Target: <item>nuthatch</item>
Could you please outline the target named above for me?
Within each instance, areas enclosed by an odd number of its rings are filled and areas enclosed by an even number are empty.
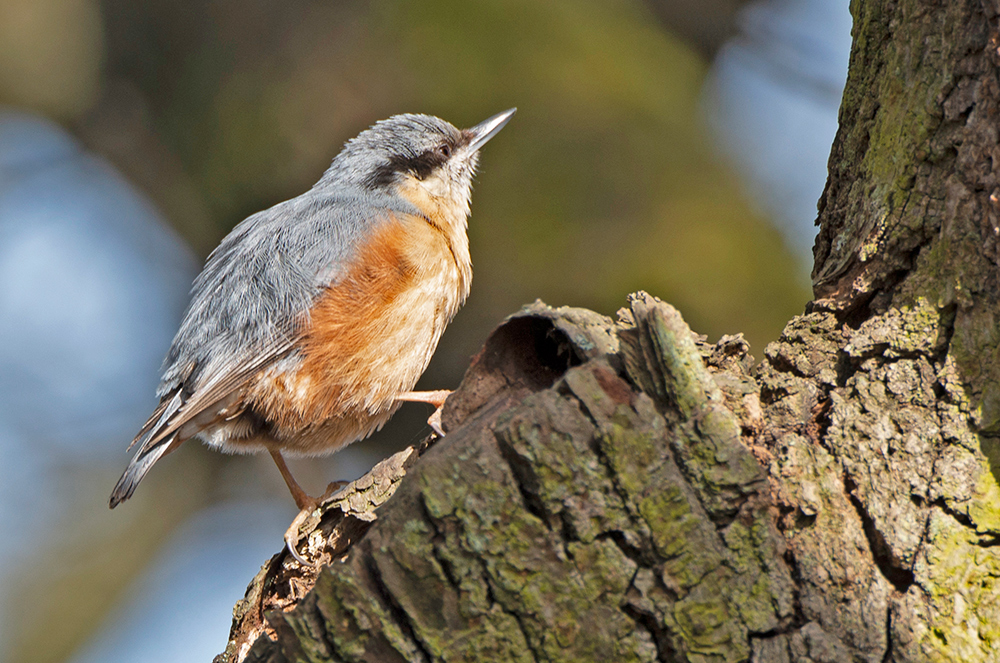
[[[318,503],[298,486],[281,456],[329,454],[380,429],[404,401],[427,402],[438,408],[431,422],[440,421],[440,409],[449,392],[411,392],[428,364],[444,330],[469,294],[472,273],[467,228],[472,180],[480,148],[509,121],[516,109],[510,109],[463,131],[433,116],[406,114],[380,121],[348,142],[318,182],[306,193],[253,215],[236,226],[209,257],[192,290],[192,300],[167,355],[158,394],[160,403],[131,444],[140,446],[110,496],[111,509],[127,499],[154,463],[194,436],[209,446],[229,453],[270,452],[300,510],[311,509]]]

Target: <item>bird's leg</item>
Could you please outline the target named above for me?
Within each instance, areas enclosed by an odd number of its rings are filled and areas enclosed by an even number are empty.
[[[318,506],[324,500],[332,495],[335,491],[344,486],[347,482],[340,481],[332,482],[328,487],[324,495],[317,499],[310,496],[300,487],[291,474],[280,452],[275,450],[269,450],[270,454],[290,491],[295,502],[300,511],[284,535],[284,539],[291,555],[303,565],[314,566],[299,554],[296,547],[299,540],[299,530],[301,525]]]
[[[451,390],[437,390],[435,391],[411,391],[400,394],[396,397],[396,400],[410,402],[421,402],[434,405],[439,408],[442,407],[447,398],[452,394]]]
[[[444,437],[444,432],[442,427],[441,416],[443,405],[452,392],[449,390],[435,390],[437,391],[404,392],[396,397],[396,401],[417,402],[427,403],[435,406],[436,409],[427,422],[439,437]]]
[[[313,510],[317,505],[318,501],[314,498],[310,497],[298,484],[293,477],[285,462],[283,457],[279,451],[273,450],[268,450],[284,480],[296,504],[300,511]]]

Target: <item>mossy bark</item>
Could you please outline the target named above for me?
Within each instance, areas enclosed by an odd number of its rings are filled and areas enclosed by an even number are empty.
[[[395,457],[330,501],[304,529],[300,552],[323,564],[314,570],[279,552],[260,573],[239,608],[226,661],[900,661],[1000,661],[1000,493],[994,473],[1000,466],[1000,255],[1000,7],[995,1],[857,0],[851,67],[820,212],[814,279],[816,298],[754,365],[740,336],[704,344],[670,306],[640,292],[614,321],[579,309],[551,309],[538,302],[510,318],[492,335],[444,410],[445,438]]]

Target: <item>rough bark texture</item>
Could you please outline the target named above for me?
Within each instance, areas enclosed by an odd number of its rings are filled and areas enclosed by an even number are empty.
[[[726,337],[712,347],[695,338],[672,307],[640,292],[614,322],[590,312],[533,305],[508,320],[493,334],[445,409],[446,438],[388,461],[368,483],[346,489],[305,532],[302,553],[330,563],[317,573],[280,553],[260,573],[239,610],[225,661],[871,661],[1000,661],[1000,493],[994,473],[1000,465],[1000,252],[1000,20],[997,0],[859,0],[853,3],[855,41],[827,189],[821,201],[814,278],[816,299],[755,366],[741,337]],[[373,520],[371,505],[393,495]]]
[[[834,599],[843,601],[834,621],[818,620],[854,650],[871,660],[997,660],[1000,655],[1000,494],[989,463],[1000,427],[1000,385],[997,242],[1000,193],[998,5],[994,0],[947,1],[852,2],[855,23],[850,72],[830,164],[830,179],[820,205],[812,313],[791,324],[780,344],[769,349],[762,385],[771,409],[794,391],[813,390],[821,406],[821,445],[809,448],[818,457],[809,465],[781,458],[795,437],[790,428],[777,436],[775,477],[802,467],[831,469],[816,475],[821,510],[842,515],[851,506],[857,514],[843,529],[858,555],[830,554],[824,521],[785,532],[798,561],[799,575],[821,590],[815,605],[822,614]],[[840,591],[817,582],[843,565]],[[801,500],[802,480],[782,485],[791,504]]]
[[[291,611],[267,613],[279,644],[262,637],[243,660],[248,639],[237,624],[228,654],[238,661],[606,660],[747,660],[758,637],[787,628],[797,621],[792,573],[771,505],[767,478],[751,451],[762,414],[745,341],[729,336],[713,347],[696,339],[673,308],[640,292],[617,323],[588,311],[532,305],[510,319],[492,335],[445,409],[447,436],[428,447],[370,530],[344,556],[335,533],[332,553],[322,545],[330,532],[305,533],[309,555],[327,555],[338,560],[319,573],[314,590]],[[250,604],[269,594],[301,594],[284,589],[292,579],[301,584],[299,564],[283,553],[266,566],[247,595]],[[266,611],[243,604],[240,619]],[[350,487],[332,501],[342,505]],[[261,632],[259,620],[251,625],[253,637]],[[744,431],[736,412],[752,425]],[[342,526],[343,510],[332,508]]]

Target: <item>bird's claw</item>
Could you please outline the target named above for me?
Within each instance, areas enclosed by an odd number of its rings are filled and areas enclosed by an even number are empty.
[[[285,533],[284,538],[287,548],[292,557],[304,566],[316,566],[316,564],[309,561],[298,553],[297,546],[301,538],[300,533],[301,526],[312,514],[318,506],[318,500],[316,504],[307,506],[300,510]]]
[[[443,438],[445,435],[442,425],[442,416],[443,406],[437,408],[427,421],[428,424],[439,438]]]
[[[331,497],[351,482],[345,481],[335,481],[330,483],[322,496],[317,499],[309,498],[286,531],[284,538],[288,551],[296,561],[305,566],[317,566],[316,562],[311,562],[304,558],[297,550],[297,546],[301,539],[301,534],[300,530],[304,522]]]

